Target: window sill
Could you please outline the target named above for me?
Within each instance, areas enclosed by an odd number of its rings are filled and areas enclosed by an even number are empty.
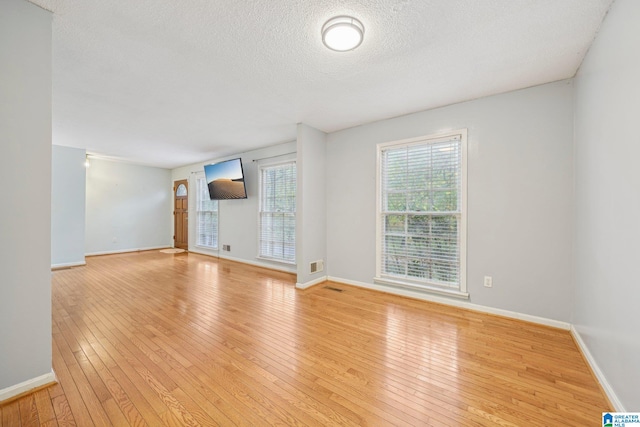
[[[374,283],[395,287],[403,288],[425,293],[440,295],[462,299],[469,299],[469,293],[456,290],[437,287],[424,284],[416,284],[409,282],[405,282],[388,278],[380,277],[374,277]]]
[[[276,263],[295,266],[298,264],[294,261],[289,261],[276,258],[272,258],[260,256],[258,256],[255,258],[264,261],[266,261]]]
[[[218,252],[219,251],[218,247],[212,247],[200,245],[195,244],[197,245],[194,245],[195,248],[203,250],[212,251]]]

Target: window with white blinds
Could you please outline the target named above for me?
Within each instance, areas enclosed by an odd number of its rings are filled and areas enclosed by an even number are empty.
[[[207,183],[205,177],[197,177],[196,207],[197,235],[196,245],[212,249],[218,249],[218,201],[210,199]]]
[[[466,177],[466,130],[451,134],[383,144],[378,145],[379,168],[378,173],[379,182],[377,230],[377,280],[417,287],[443,289],[466,293],[465,275],[466,217],[465,207]]]
[[[296,241],[296,162],[288,162],[284,164],[261,166],[260,173],[259,252],[258,257],[290,263],[295,263]]]

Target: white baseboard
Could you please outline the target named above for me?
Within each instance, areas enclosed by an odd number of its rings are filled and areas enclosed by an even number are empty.
[[[0,391],[0,402],[7,400],[24,393],[29,392],[29,391],[48,384],[57,382],[56,376],[53,370],[51,372],[40,376],[6,388],[1,390]]]
[[[163,246],[151,247],[137,248],[125,249],[109,251],[104,251],[88,253],[85,254],[86,257],[105,255],[118,254],[135,252],[155,250],[170,248],[172,246],[166,245]]]
[[[627,412],[600,368],[593,357],[581,336],[573,324],[571,326],[570,331],[579,348],[605,392],[609,400],[617,412]]]
[[[82,260],[84,261],[77,262],[63,263],[51,264],[51,268],[52,270],[59,269],[69,268],[73,267],[86,266],[86,261]]]
[[[471,303],[470,302],[433,295],[407,289],[391,287],[329,276],[328,280],[388,293],[443,304],[506,317],[557,328],[569,331],[571,326],[569,323],[516,312],[502,309],[484,306]]]
[[[322,276],[318,278],[310,281],[303,284],[299,283],[296,283],[296,288],[299,289],[306,289],[310,287],[328,280],[327,276]]]

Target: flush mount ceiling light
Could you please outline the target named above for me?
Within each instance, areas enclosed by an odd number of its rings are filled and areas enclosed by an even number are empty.
[[[362,23],[355,18],[347,16],[337,16],[327,21],[322,28],[322,42],[330,49],[341,52],[352,50],[359,46],[362,43],[364,34],[364,27]]]

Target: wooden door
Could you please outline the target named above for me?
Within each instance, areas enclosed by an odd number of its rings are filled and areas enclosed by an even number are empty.
[[[173,189],[174,193],[174,247],[188,250],[188,180],[181,180],[179,181],[175,181]]]

